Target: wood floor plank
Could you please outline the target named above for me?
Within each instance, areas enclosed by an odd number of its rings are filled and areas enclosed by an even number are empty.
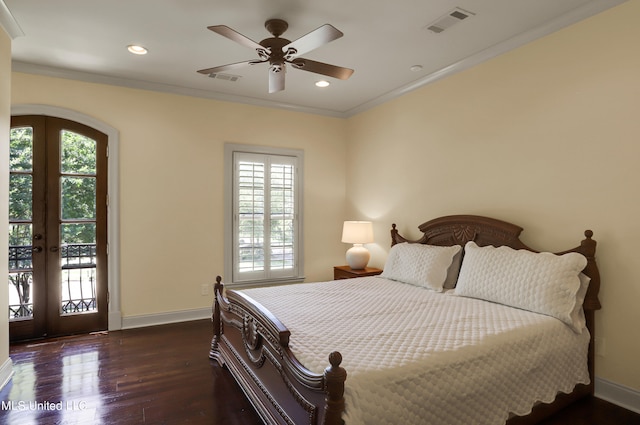
[[[113,425],[150,424],[261,425],[261,421],[228,371],[219,367],[217,363],[208,359],[209,346],[212,333],[210,320],[197,321],[90,335],[85,335],[12,345],[10,351],[15,373],[12,381],[0,393],[0,425],[108,424]],[[540,425],[640,425],[640,416],[594,397],[566,410]]]

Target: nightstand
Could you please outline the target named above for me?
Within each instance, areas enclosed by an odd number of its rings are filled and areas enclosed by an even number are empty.
[[[346,279],[353,278],[369,276],[373,276],[381,274],[383,270],[376,268],[367,267],[364,269],[359,270],[355,270],[351,269],[348,265],[344,266],[334,266],[334,280]]]

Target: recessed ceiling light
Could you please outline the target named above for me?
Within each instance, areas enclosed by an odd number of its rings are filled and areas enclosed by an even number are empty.
[[[327,81],[325,80],[322,80],[318,81],[314,84],[318,87],[322,87],[321,88],[327,87],[331,84]]]
[[[148,51],[145,47],[137,45],[131,45],[127,46],[128,51],[134,54],[139,55],[144,55],[148,53]]]

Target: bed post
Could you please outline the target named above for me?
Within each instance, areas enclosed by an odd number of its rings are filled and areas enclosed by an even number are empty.
[[[391,246],[393,246],[398,243],[399,235],[397,228],[395,223],[392,223],[391,236]]]
[[[224,365],[224,361],[220,354],[218,345],[222,330],[220,316],[220,307],[218,297],[222,297],[223,289],[223,285],[221,281],[221,276],[217,276],[215,285],[214,286],[214,300],[212,310],[213,336],[210,349],[209,358],[217,361],[221,367]]]
[[[598,310],[602,308],[598,297],[600,286],[600,275],[595,261],[596,241],[592,239],[593,233],[591,230],[585,230],[584,234],[586,239],[581,241],[581,251],[588,261],[587,265],[584,271],[591,279],[584,303],[585,309],[592,310]]]
[[[591,339],[588,352],[588,367],[591,380],[588,386],[591,394],[594,395],[595,385],[595,315],[595,311],[601,309],[601,304],[598,297],[600,286],[600,275],[595,261],[596,241],[592,239],[593,233],[591,230],[584,230],[585,239],[581,241],[580,249],[583,254],[587,258],[588,262],[584,271],[591,279],[583,305],[587,327],[590,331]]]
[[[342,361],[342,357],[340,353],[336,351],[329,354],[329,361],[331,365],[325,369],[324,376],[326,397],[324,425],[340,425],[344,424],[342,416],[345,407],[344,392],[345,382],[347,374],[346,370],[340,366]]]

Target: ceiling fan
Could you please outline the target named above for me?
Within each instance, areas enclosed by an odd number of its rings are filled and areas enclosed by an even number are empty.
[[[344,80],[349,78],[353,74],[354,70],[298,57],[343,36],[344,34],[330,24],[326,24],[292,42],[280,36],[288,29],[288,23],[280,19],[270,19],[265,22],[265,28],[274,36],[265,39],[258,43],[241,34],[227,26],[223,25],[209,26],[208,29],[256,51],[260,59],[251,60],[204,69],[196,72],[207,75],[215,74],[244,66],[269,62],[269,94],[285,90],[285,78],[286,64],[290,64],[294,68]]]

